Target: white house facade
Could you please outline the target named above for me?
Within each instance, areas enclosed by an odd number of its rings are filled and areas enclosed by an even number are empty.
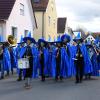
[[[0,31],[1,29],[0,34],[2,36],[2,40],[5,41],[7,40],[8,36],[8,35],[12,35],[18,40],[16,41],[20,41],[20,38],[23,34],[23,38],[25,35],[26,37],[28,33],[31,32],[31,34],[34,34],[34,30],[36,29],[36,22],[34,14],[32,5],[32,1],[30,0],[15,0],[14,4],[12,8],[9,16],[8,19],[0,19],[3,21],[0,21]],[[12,0],[7,0],[10,1]]]

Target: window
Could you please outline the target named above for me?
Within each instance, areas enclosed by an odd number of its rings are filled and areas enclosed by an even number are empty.
[[[21,2],[20,4],[20,15],[23,15],[24,17],[24,6]]]
[[[26,38],[28,35],[29,31],[27,30],[25,30],[24,35]]]
[[[51,17],[49,16],[48,15],[48,19],[49,27],[51,22]]]
[[[16,27],[12,27],[12,35],[15,36],[13,37],[17,39],[17,28]]]

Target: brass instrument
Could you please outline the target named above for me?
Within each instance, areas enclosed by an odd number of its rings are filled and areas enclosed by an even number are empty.
[[[9,35],[7,41],[3,42],[0,42],[0,46],[1,45],[5,47],[15,47],[16,45],[16,39],[13,37],[15,36]]]
[[[9,35],[8,38],[8,43],[12,46],[16,46],[16,42],[17,42],[15,38],[13,37],[15,36]]]
[[[8,47],[8,48],[13,47],[17,46],[16,45],[16,39],[11,35],[9,35],[8,38],[8,40],[4,42],[0,42],[0,54],[1,56],[3,52],[3,48]]]

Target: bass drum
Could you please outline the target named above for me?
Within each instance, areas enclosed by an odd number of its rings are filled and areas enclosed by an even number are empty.
[[[26,58],[22,58],[18,60],[18,68],[21,69],[28,69],[29,67],[29,60]]]

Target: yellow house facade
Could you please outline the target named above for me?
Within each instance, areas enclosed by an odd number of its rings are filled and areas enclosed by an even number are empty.
[[[37,28],[34,33],[34,38],[37,40],[41,38],[43,38],[48,41],[51,37],[52,42],[57,36],[57,14],[55,0],[35,0],[37,1],[33,0],[35,1],[33,4],[34,11],[37,23]]]

